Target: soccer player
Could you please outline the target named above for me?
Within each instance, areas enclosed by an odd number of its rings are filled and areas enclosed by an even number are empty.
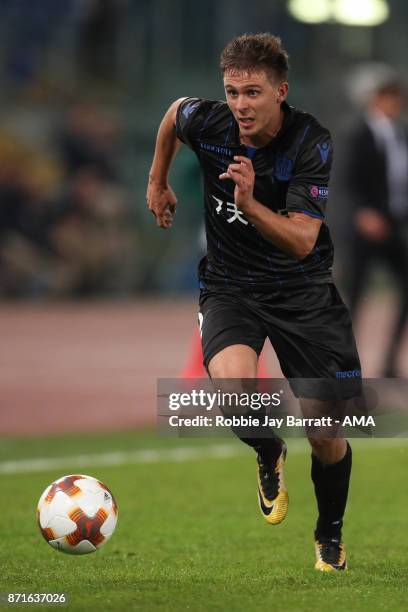
[[[305,415],[317,410],[330,414],[330,410],[337,410],[355,391],[347,387],[342,397],[326,395],[310,384],[310,379],[335,380],[345,375],[358,385],[361,371],[349,314],[336,289],[331,274],[333,247],[324,218],[332,156],[332,144],[329,132],[312,116],[288,105],[288,56],[278,37],[265,33],[235,37],[221,53],[221,66],[227,102],[193,98],[180,98],[170,106],[160,124],[147,192],[147,203],[161,228],[171,228],[177,200],[168,182],[169,169],[181,144],[185,143],[198,157],[203,172],[205,189],[205,216],[208,252],[199,265],[201,331],[205,366],[212,379],[256,379],[257,361],[266,337],[271,340],[285,378],[296,379],[294,389]],[[309,437],[313,452],[311,474],[317,500],[318,516],[315,532],[316,568],[325,572],[346,569],[346,556],[341,534],[351,471],[351,448],[343,437]],[[289,496],[282,476],[287,447],[280,438],[240,437],[257,452],[259,505],[267,523],[278,524],[286,517]]]

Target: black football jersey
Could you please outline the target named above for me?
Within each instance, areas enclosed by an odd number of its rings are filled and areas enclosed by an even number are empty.
[[[230,180],[220,181],[219,176],[233,160],[234,155],[242,155],[251,158],[255,173],[254,199],[279,214],[297,211],[323,220],[328,196],[328,186],[332,157],[332,145],[330,133],[311,115],[283,103],[284,121],[279,134],[264,147],[255,148],[240,144],[239,127],[226,102],[192,98],[188,98],[179,105],[176,122],[176,135],[195,152],[199,160],[204,178],[205,220],[207,243],[207,254],[200,263],[199,270],[200,286],[205,287],[216,285],[244,287],[256,291],[267,291],[330,281],[333,258],[333,246],[327,226],[323,222],[314,249],[306,258],[299,260],[291,257],[261,235],[234,203],[234,182]]]

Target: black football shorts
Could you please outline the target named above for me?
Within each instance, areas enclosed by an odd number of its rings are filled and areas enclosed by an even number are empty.
[[[251,292],[235,287],[226,288],[221,287],[201,289],[199,319],[205,366],[207,370],[210,359],[223,349],[234,344],[243,344],[252,347],[259,355],[268,336],[277,355],[283,375],[288,379],[296,396],[300,397],[326,399],[346,399],[359,395],[361,388],[361,368],[349,312],[333,283],[325,283],[299,289],[262,293]]]

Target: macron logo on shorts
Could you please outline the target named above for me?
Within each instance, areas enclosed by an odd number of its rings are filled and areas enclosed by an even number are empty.
[[[339,379],[350,378],[361,377],[361,370],[355,369],[357,370],[343,371],[337,371],[336,374],[336,378]]]

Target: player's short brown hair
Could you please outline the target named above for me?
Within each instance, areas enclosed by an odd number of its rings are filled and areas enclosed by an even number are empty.
[[[287,52],[283,48],[280,38],[269,33],[259,33],[257,34],[246,34],[236,37],[230,41],[221,53],[220,62],[221,71],[224,75],[227,72],[256,72],[260,70],[265,70],[271,80],[286,81],[288,77],[289,67],[289,58]]]

